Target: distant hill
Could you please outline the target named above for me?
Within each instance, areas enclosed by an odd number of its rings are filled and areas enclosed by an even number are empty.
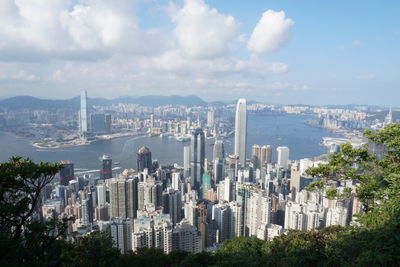
[[[111,99],[99,98],[88,98],[88,105],[99,105],[104,106],[119,103],[139,104],[145,106],[181,105],[192,106],[205,106],[209,104],[198,97],[193,95],[185,96],[179,96],[175,95],[171,96],[163,96],[149,95],[151,96],[129,97]],[[41,109],[45,110],[64,109],[79,109],[80,105],[80,97],[75,97],[71,99],[57,99],[59,100],[42,99],[30,96],[17,96],[1,100],[0,101],[0,108],[3,108],[15,110],[28,109]]]
[[[30,96],[17,96],[10,98],[0,100],[0,107],[14,110],[23,109],[42,109],[49,110],[54,109],[65,108],[78,109],[80,104],[79,97],[77,97],[70,99],[56,100],[42,99]]]

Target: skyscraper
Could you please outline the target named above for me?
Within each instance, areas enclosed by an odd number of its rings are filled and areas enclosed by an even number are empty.
[[[193,188],[199,191],[201,184],[201,179],[204,172],[205,147],[205,140],[204,133],[201,128],[197,128],[192,134],[191,141],[191,182],[192,188]]]
[[[112,159],[110,156],[104,155],[100,158],[100,160],[102,163],[100,174],[100,178],[103,179],[107,179],[112,178]]]
[[[214,164],[214,174],[215,184],[224,179],[224,170],[225,158],[224,145],[222,140],[216,140],[214,146],[213,156]]]
[[[81,105],[80,110],[80,127],[81,133],[84,133],[88,131],[88,121],[87,102],[87,93],[86,91],[82,91],[81,93],[80,104]]]
[[[281,167],[285,169],[289,168],[288,167],[289,159],[289,148],[285,146],[281,146],[277,147],[277,164]]]
[[[137,153],[137,171],[140,172],[147,168],[149,173],[152,173],[152,158],[151,151],[146,147],[144,146],[140,148]]]
[[[235,120],[235,153],[238,157],[239,163],[241,167],[245,167],[246,159],[246,153],[247,131],[247,119],[246,100],[244,99],[239,99],[237,103],[236,113]]]
[[[72,180],[75,178],[74,175],[74,164],[70,161],[66,160],[61,162],[63,166],[59,173],[60,177],[60,184],[66,186],[70,183],[68,182]]]

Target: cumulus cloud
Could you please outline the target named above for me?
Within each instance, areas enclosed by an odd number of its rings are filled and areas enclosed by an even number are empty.
[[[215,8],[211,8],[202,0],[185,0],[183,7],[179,8],[175,6],[171,6],[170,13],[172,20],[175,24],[174,33],[178,43],[184,53],[189,56],[195,58],[210,58],[224,55],[227,51],[230,40],[231,42],[237,35],[238,24],[232,16],[219,13]]]
[[[273,52],[278,49],[286,43],[289,38],[290,34],[290,30],[294,23],[293,19],[286,18],[284,10],[277,12],[273,10],[268,10],[264,12],[261,18],[255,27],[252,33],[248,42],[248,49],[254,52],[261,53]]]
[[[80,0],[76,1],[56,0],[42,0],[38,1],[28,0],[1,0],[0,5],[0,41],[0,59],[11,61],[42,61],[48,59],[95,60],[111,56],[116,53],[128,53],[145,54],[159,50],[160,44],[158,35],[156,31],[146,31],[138,28],[134,11],[136,0],[115,0],[111,1],[103,0]]]
[[[56,97],[71,97],[86,89],[93,95],[109,97],[134,94],[198,94],[203,96],[211,92],[213,96],[224,97],[227,91],[236,96],[241,94],[256,95],[265,88],[266,80],[276,74],[286,73],[289,68],[288,64],[277,60],[272,62],[267,61],[247,51],[246,44],[247,36],[239,31],[239,24],[233,16],[222,13],[206,4],[204,0],[185,0],[179,5],[169,4],[166,18],[171,21],[170,28],[164,25],[148,29],[140,26],[136,5],[142,1],[134,0],[0,0],[0,69],[1,95],[29,94],[29,89],[35,90],[35,94],[48,96],[57,89]]]

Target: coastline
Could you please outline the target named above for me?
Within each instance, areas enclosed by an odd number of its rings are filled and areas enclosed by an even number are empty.
[[[38,149],[50,150],[64,148],[73,147],[77,147],[89,145],[93,143],[106,140],[110,140],[123,137],[132,136],[140,136],[144,135],[143,133],[135,132],[127,132],[125,133],[118,133],[101,136],[97,136],[94,140],[86,140],[81,138],[77,139],[73,139],[70,143],[62,143],[55,141],[51,140],[47,143],[47,147],[46,145],[42,145],[39,143],[44,141],[29,141],[30,145]],[[55,144],[50,146],[49,145],[49,144]]]

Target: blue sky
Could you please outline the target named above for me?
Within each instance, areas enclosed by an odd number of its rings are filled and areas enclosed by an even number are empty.
[[[5,26],[0,29],[0,98],[18,95],[29,95],[51,98],[68,98],[78,95],[80,90],[87,90],[89,96],[110,98],[124,95],[171,94],[195,94],[207,100],[229,100],[241,97],[273,103],[302,104],[370,104],[398,106],[400,94],[400,1],[267,1],[187,0],[183,1],[127,0],[79,0],[75,1],[55,0],[5,0],[0,3],[0,23]]]

